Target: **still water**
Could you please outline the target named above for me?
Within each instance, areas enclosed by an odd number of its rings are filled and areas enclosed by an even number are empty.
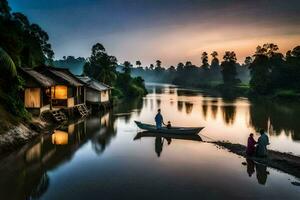
[[[290,183],[299,179],[268,167],[254,163],[213,145],[196,140],[167,139],[158,137],[135,137],[139,131],[135,125],[134,120],[152,123],[157,108],[161,108],[165,121],[170,120],[172,125],[193,126],[205,126],[200,135],[203,141],[221,139],[244,144],[249,133],[261,128],[267,129],[270,135],[270,148],[300,155],[300,124],[296,122],[299,117],[299,105],[278,103],[261,100],[251,101],[244,98],[228,98],[210,95],[204,92],[184,89],[169,85],[148,85],[149,93],[144,99],[126,101],[109,112],[91,116],[87,119],[69,124],[48,135],[39,138],[8,156],[0,160],[0,199],[146,199],[230,199],[234,198],[245,199],[300,199],[300,187],[295,186]]]

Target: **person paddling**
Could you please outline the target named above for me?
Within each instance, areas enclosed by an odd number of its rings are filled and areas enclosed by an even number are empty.
[[[159,108],[155,117],[156,127],[157,129],[161,129],[162,128],[162,124],[164,124],[163,120],[163,116],[161,115],[161,111]]]

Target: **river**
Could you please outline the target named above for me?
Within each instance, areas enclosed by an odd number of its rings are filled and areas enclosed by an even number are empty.
[[[147,137],[137,138],[136,134],[140,131],[135,125],[134,120],[152,123],[157,109],[161,108],[165,121],[171,121],[173,126],[201,126],[205,127],[200,134],[203,141],[220,140],[227,140],[237,143],[245,144],[249,133],[253,132],[258,137],[257,130],[263,128],[268,131],[271,144],[269,148],[300,155],[300,124],[298,123],[300,115],[300,105],[292,102],[285,103],[259,99],[255,101],[243,98],[224,97],[197,90],[186,89],[170,85],[151,84],[147,86],[149,93],[144,99],[126,100],[111,111],[93,115],[84,120],[73,122],[60,128],[53,133],[42,136],[0,160],[0,199],[155,199],[271,199],[300,199],[300,187],[291,184],[300,180],[290,175],[247,160],[214,145],[196,140],[166,139],[158,137]]]

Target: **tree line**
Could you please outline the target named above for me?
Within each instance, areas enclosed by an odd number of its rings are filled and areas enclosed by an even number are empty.
[[[142,76],[146,81],[161,82],[165,82],[169,83],[195,87],[212,87],[222,85],[228,89],[236,87],[242,83],[249,86],[251,92],[262,94],[268,94],[280,89],[299,91],[300,87],[298,83],[300,79],[300,46],[297,46],[284,55],[280,53],[278,45],[272,43],[268,43],[261,46],[258,46],[253,56],[247,56],[243,64],[238,64],[235,51],[226,51],[221,62],[218,57],[218,52],[215,51],[210,54],[211,58],[211,62],[209,65],[209,55],[207,52],[203,52],[201,56],[201,65],[197,66],[188,61],[185,64],[181,62],[175,67],[171,66],[167,68],[162,67],[162,62],[158,60],[153,64],[149,64],[151,66],[141,67],[141,61],[136,61],[136,67],[131,69],[133,76]]]

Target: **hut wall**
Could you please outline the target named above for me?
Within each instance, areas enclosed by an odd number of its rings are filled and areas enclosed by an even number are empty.
[[[41,88],[26,88],[25,91],[25,95],[24,99],[25,97],[24,103],[25,101],[25,107],[28,108],[40,108],[41,106]]]
[[[102,90],[100,95],[102,96],[99,98],[101,98],[101,102],[105,102],[109,101],[109,91],[107,90],[103,91]]]
[[[70,98],[68,98],[68,100],[67,104],[68,108],[73,107],[74,107],[75,103],[74,97]]]
[[[99,103],[100,101],[100,96],[99,94],[100,92],[93,90],[92,90],[88,88],[86,90],[86,101],[93,103]]]

